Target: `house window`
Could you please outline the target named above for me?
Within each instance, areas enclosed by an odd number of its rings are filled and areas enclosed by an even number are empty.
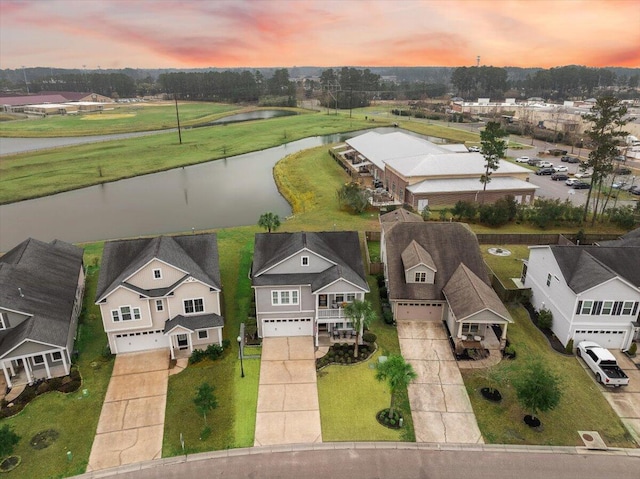
[[[462,328],[462,334],[465,335],[475,335],[477,334],[479,330],[479,326],[478,324],[468,323],[463,323]]]
[[[162,279],[162,276],[161,269],[153,269],[153,278],[156,279]]]
[[[301,259],[301,266],[308,266],[309,264],[309,256],[302,256]]]
[[[422,283],[426,282],[426,272],[416,272],[415,275],[415,282],[418,283]]]
[[[195,299],[187,299],[183,301],[184,307],[184,314],[191,314],[204,312],[204,304],[202,298]]]
[[[290,304],[295,305],[299,303],[298,292],[297,290],[284,290],[282,291],[272,291],[272,305],[288,305]]]
[[[550,286],[552,277],[553,276],[549,273],[547,276],[546,286]]]
[[[604,315],[610,315],[612,311],[613,305],[613,301],[605,301],[604,300],[601,314]]]
[[[0,313],[0,330],[2,330],[6,329],[6,324],[5,320],[4,315],[3,313]]]
[[[625,301],[623,305],[622,311],[622,315],[630,315],[632,311],[634,304],[634,302],[630,301]]]
[[[323,294],[318,296],[318,306],[326,308],[328,304],[328,296],[325,294]]]
[[[156,311],[160,312],[161,311],[165,310],[164,309],[163,301],[161,300],[156,300],[155,303]]]
[[[199,330],[198,333],[198,339],[205,340],[203,339],[208,339],[209,335],[208,334],[208,330]]]
[[[44,357],[41,355],[36,355],[38,356],[33,356],[33,359],[32,357],[33,364],[39,365],[44,363]]]
[[[344,301],[344,294],[336,294],[335,299],[336,303],[343,303]]]
[[[347,293],[346,297],[346,301],[350,303],[354,302],[355,300],[355,293]]]
[[[121,306],[118,310],[111,310],[112,318],[113,322],[136,320],[141,320],[141,313],[140,308],[136,307],[125,306]]]
[[[62,360],[62,353],[59,351],[57,351],[51,354],[51,358],[53,362],[57,362]]]
[[[591,313],[591,309],[593,304],[593,301],[585,301],[582,303],[582,307],[580,313],[580,314],[585,315],[587,315]]]

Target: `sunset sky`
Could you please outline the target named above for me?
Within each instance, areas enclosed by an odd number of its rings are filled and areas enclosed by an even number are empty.
[[[640,67],[640,0],[396,0],[392,1],[340,0],[32,0],[0,0],[0,68],[43,67],[102,69],[131,67],[138,68],[346,66],[474,66],[479,55],[481,65],[533,67],[548,67],[575,64],[597,67],[612,66]]]

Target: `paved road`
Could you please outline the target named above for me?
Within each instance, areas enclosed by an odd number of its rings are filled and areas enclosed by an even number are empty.
[[[536,478],[591,479],[636,477],[640,468],[640,450],[622,450],[603,453],[590,452],[574,448],[526,447],[513,447],[505,451],[505,446],[452,446],[448,448],[407,443],[324,443],[315,445],[287,446],[224,451],[162,460],[106,471],[100,471],[99,475],[86,474],[78,477],[83,479],[113,477],[121,479],[244,478],[294,478],[317,479],[337,478],[360,479],[390,478],[397,479],[411,478],[446,479],[466,477],[500,479],[532,479]]]

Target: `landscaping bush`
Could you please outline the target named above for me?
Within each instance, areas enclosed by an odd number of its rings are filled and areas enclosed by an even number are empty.
[[[376,276],[376,280],[379,288],[385,286],[385,280],[384,275],[383,273],[379,273]]]
[[[383,314],[382,314],[385,324],[391,325],[394,324],[393,315],[390,309],[383,309]]]
[[[195,364],[201,361],[205,358],[206,354],[204,350],[198,349],[194,349],[189,359],[189,364]]]
[[[216,360],[222,357],[224,351],[222,347],[219,345],[215,344],[211,344],[206,348],[205,353],[208,358],[212,360]]]
[[[372,344],[373,343],[376,341],[377,337],[375,334],[367,331],[363,333],[362,338],[364,342]]]
[[[567,343],[565,350],[568,354],[573,354],[574,344],[574,340],[572,339],[570,339]]]
[[[629,356],[634,357],[636,357],[635,356],[637,352],[637,343],[633,342],[630,347],[628,351]]]
[[[388,294],[387,289],[385,286],[381,286],[379,289],[379,295],[382,300],[386,300],[388,298]]]
[[[541,309],[538,313],[538,317],[537,321],[539,329],[543,329],[550,330],[552,327],[553,321],[553,317],[551,311],[547,309]]]
[[[0,429],[0,457],[8,456],[12,453],[16,444],[20,441],[20,437],[14,432],[12,427],[8,424],[4,424]]]

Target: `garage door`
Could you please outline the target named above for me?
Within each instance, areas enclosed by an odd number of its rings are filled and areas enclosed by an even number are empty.
[[[623,347],[623,342],[626,337],[626,331],[622,330],[613,330],[609,331],[605,330],[576,330],[574,337],[574,344],[576,345],[581,341],[585,340],[594,341],[604,348],[619,349]]]
[[[311,318],[300,318],[298,319],[267,319],[263,320],[262,337],[302,336],[313,336],[313,322]]]
[[[443,319],[443,304],[419,303],[406,303],[397,303],[395,318],[399,320],[403,319],[408,320],[439,321]]]
[[[120,353],[135,352],[169,347],[169,338],[163,334],[162,330],[154,331],[123,334],[117,334],[115,338],[116,353]]]

